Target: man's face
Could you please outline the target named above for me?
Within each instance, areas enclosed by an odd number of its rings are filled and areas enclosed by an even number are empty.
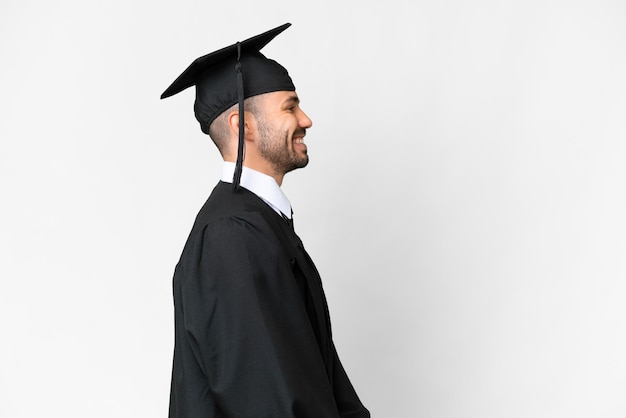
[[[306,129],[312,127],[312,122],[299,106],[299,98],[295,92],[287,91],[279,91],[266,94],[263,99],[261,108],[256,116],[259,139],[258,147],[260,155],[268,161],[277,173],[284,174],[298,168],[305,167],[308,163],[307,147],[304,143],[304,138],[306,134]]]

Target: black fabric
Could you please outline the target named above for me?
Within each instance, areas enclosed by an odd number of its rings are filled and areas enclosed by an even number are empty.
[[[169,418],[247,417],[316,418],[365,418],[371,416],[360,401],[342,366],[333,343],[328,309],[318,271],[289,223],[254,194],[243,188],[234,193],[229,184],[220,181],[199,213],[175,270],[173,284],[175,312],[175,344]]]

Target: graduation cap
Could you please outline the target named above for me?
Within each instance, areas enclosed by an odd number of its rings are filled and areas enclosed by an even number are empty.
[[[221,114],[235,104],[239,104],[239,131],[237,160],[233,182],[234,190],[238,188],[242,170],[244,141],[244,99],[257,95],[277,91],[295,91],[295,87],[286,69],[275,61],[265,57],[260,51],[266,45],[276,36],[292,25],[287,23],[268,31],[198,58],[162,93],[161,100],[174,95],[194,85],[196,86],[196,97],[194,107],[194,112],[203,132],[208,134],[211,123]]]

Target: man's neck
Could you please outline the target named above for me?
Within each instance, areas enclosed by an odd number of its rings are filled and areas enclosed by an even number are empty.
[[[252,169],[256,171],[274,178],[279,187],[281,186],[284,178],[284,174],[276,173],[271,164],[264,160],[253,159],[251,158],[244,161],[243,166]],[[224,161],[229,162],[235,164],[235,160],[225,158]]]

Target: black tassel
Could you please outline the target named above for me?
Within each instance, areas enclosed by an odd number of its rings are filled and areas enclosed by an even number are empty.
[[[233,180],[233,190],[237,192],[241,178],[244,155],[244,90],[242,68],[240,60],[241,56],[241,46],[239,42],[237,44],[237,62],[235,67],[237,74],[237,86],[239,121],[239,126],[238,147],[237,158]]]

